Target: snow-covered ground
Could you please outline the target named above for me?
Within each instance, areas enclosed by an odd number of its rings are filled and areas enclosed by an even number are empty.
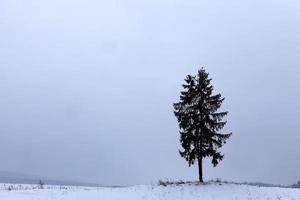
[[[119,188],[107,187],[101,187],[95,188],[91,187],[47,186],[43,189],[37,189],[37,186],[29,185],[13,185],[13,188],[8,189],[11,184],[0,185],[0,200],[300,200],[300,189],[269,187],[261,187],[245,185],[211,183],[206,185],[182,185],[176,186],[174,185],[165,187],[163,186],[155,186],[145,185]]]

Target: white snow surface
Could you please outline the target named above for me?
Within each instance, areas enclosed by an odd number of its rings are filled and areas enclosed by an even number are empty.
[[[47,186],[43,189],[39,189],[34,185],[0,184],[0,200],[300,200],[300,189],[283,188],[275,187],[261,187],[245,185],[212,183],[204,185],[173,185],[165,187],[163,186],[157,186],[145,185],[126,187],[87,187],[57,186]],[[14,187],[9,191],[8,187]]]

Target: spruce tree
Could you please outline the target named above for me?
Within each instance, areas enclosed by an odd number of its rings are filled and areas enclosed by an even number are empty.
[[[228,112],[218,112],[224,100],[220,94],[212,95],[213,87],[211,84],[211,80],[208,73],[202,68],[201,68],[196,76],[187,75],[187,76],[183,85],[183,91],[181,91],[180,100],[178,103],[174,103],[174,112],[179,124],[180,142],[183,150],[179,151],[180,155],[188,161],[189,166],[193,165],[197,160],[198,164],[199,176],[199,181],[203,183],[202,164],[203,157],[212,157],[212,163],[214,167],[222,160],[224,156],[218,150],[226,141],[231,135],[231,133],[227,134],[221,133],[221,129],[225,126],[226,122],[221,119],[226,116]]]

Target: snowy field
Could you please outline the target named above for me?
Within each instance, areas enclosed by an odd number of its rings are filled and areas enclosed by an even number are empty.
[[[166,186],[168,187],[160,186],[155,186],[145,185],[119,188],[107,187],[101,187],[95,188],[89,187],[51,186],[47,186],[43,189],[38,189],[37,186],[31,185],[22,185],[0,184],[0,200],[203,200],[281,200],[300,200],[300,189],[281,188],[273,187],[262,187],[243,185],[210,183],[206,185],[192,185]]]

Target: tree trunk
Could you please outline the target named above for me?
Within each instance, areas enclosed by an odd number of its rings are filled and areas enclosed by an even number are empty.
[[[202,168],[202,157],[200,156],[198,156],[198,166],[199,178],[199,182],[202,183],[203,183],[203,179]]]

